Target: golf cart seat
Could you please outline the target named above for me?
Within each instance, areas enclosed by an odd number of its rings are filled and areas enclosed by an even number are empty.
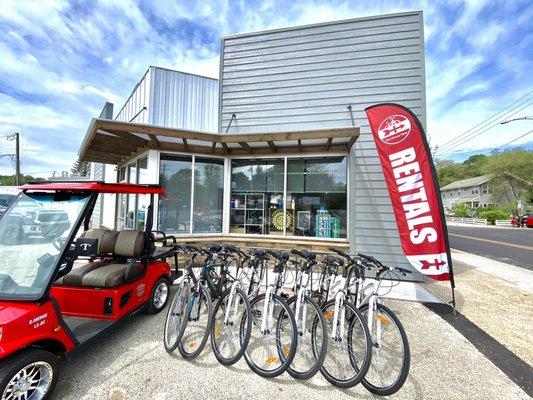
[[[82,285],[82,280],[83,276],[92,271],[105,265],[109,264],[109,262],[103,260],[107,257],[112,257],[116,244],[118,232],[104,229],[91,229],[84,232],[80,237],[98,240],[98,248],[97,252],[100,259],[87,261],[81,260],[76,261],[72,270],[66,275],[55,282],[55,284],[70,285]]]
[[[145,237],[144,232],[136,230],[123,230],[118,233],[114,251],[115,260],[112,262],[92,270],[82,276],[82,286],[97,287],[103,287],[107,288],[119,286],[121,284],[135,279],[142,275],[144,268],[142,262],[126,261],[129,259],[135,259],[139,257],[143,254],[144,250]],[[116,259],[126,260],[123,262],[117,262]]]
[[[133,280],[143,274],[143,266],[141,262],[128,261],[128,259],[134,259],[143,255],[145,237],[143,231],[133,230],[113,231],[101,229],[91,229],[84,233],[83,237],[98,239],[98,254],[100,259],[82,263],[75,263],[74,268],[66,275],[54,283],[57,285],[84,286],[89,287],[102,287],[106,288],[115,287],[125,282]]]

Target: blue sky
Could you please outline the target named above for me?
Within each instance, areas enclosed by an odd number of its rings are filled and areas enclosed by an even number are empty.
[[[47,177],[53,171],[70,170],[90,119],[99,113],[105,101],[111,101],[119,108],[150,64],[218,78],[219,48],[222,35],[386,13],[420,9],[424,11],[426,55],[428,129],[432,145],[442,145],[520,98],[514,117],[533,115],[533,47],[533,3],[529,1],[397,1],[214,1],[136,2],[132,0],[108,1],[66,1],[57,0],[17,1],[0,1],[0,135],[22,132],[22,172]],[[499,147],[533,128],[533,122],[525,121],[495,126],[441,157],[461,159],[473,151],[488,151]],[[13,153],[13,143],[0,139],[0,154]],[[0,158],[0,173],[11,174],[13,170],[9,160]],[[533,133],[512,144],[531,143]]]

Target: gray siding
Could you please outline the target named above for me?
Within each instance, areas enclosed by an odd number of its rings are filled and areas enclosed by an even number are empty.
[[[349,208],[350,228],[349,237],[352,249],[370,253],[385,261],[408,265],[401,248],[394,217],[382,171],[364,111],[365,107],[380,102],[397,102],[412,109],[425,125],[425,81],[422,12],[410,12],[227,37],[222,40],[220,88],[219,130],[224,133],[232,115],[236,114],[237,124],[232,124],[229,133],[256,133],[351,126],[351,118],[347,106],[351,105],[354,112],[354,122],[361,130],[361,135],[350,153],[350,200]]]
[[[151,68],[149,68],[140,81],[135,87],[123,106],[115,118],[115,120],[128,122],[145,123],[149,123],[149,115],[148,111],[149,107],[150,89],[150,82]]]
[[[218,132],[218,120],[217,116],[218,106],[218,80],[210,78],[158,68],[151,67],[150,124],[208,132]]]

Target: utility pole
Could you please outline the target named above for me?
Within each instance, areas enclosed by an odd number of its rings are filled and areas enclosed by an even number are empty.
[[[20,143],[19,138],[20,134],[17,132],[16,134],[15,132],[16,150],[15,154],[16,174],[16,185],[19,186],[20,184]]]

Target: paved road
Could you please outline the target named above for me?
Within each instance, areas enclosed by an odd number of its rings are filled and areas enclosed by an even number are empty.
[[[533,229],[503,228],[480,227],[448,226],[451,247],[456,249],[486,257],[528,269],[533,270]]]

